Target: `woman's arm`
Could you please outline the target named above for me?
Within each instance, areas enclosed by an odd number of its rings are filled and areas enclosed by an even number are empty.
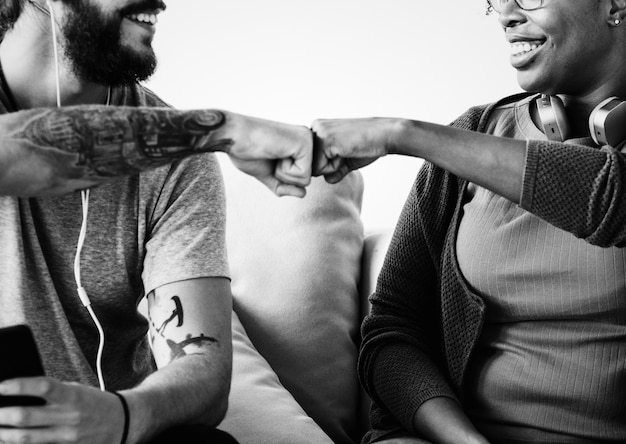
[[[167,108],[147,108],[92,106],[78,106],[55,109],[37,109],[7,114],[0,116],[0,195],[29,196],[57,195],[94,186],[116,177],[133,174],[169,163],[176,159],[203,152],[222,151],[228,153],[237,167],[259,179],[277,194],[304,195],[304,188],[310,181],[312,151],[310,132],[307,128],[279,123],[217,110],[180,111]]]
[[[608,147],[598,148],[548,141],[525,141],[482,134],[466,129],[475,129],[461,123],[459,128],[403,119],[372,118],[368,119],[322,120],[314,122],[316,150],[314,173],[326,176],[330,182],[337,182],[349,171],[363,166],[386,154],[398,154],[422,158],[458,176],[488,189],[516,203],[552,224],[594,244],[605,247],[626,245],[626,155]]]
[[[316,136],[316,164],[314,170],[315,174],[324,175],[331,181],[340,181],[348,171],[361,167],[387,154],[397,154],[422,158],[458,176],[485,187],[515,202],[520,202],[525,162],[525,142],[520,140],[499,138],[453,127],[403,119],[379,118],[366,119],[317,120],[312,127]]]
[[[438,275],[447,227],[455,211],[458,188],[444,171],[427,164],[421,170],[406,202],[395,230],[378,279],[375,293],[371,297],[371,309],[362,326],[362,341],[358,367],[360,381],[375,404],[371,418],[373,429],[390,430],[401,425],[404,430],[422,437],[421,430],[415,429],[414,417],[417,410],[430,399],[441,397],[455,399],[455,394],[446,375],[446,365],[442,348],[441,305],[438,294]]]
[[[492,136],[447,126],[438,125],[430,123],[402,120],[397,122],[395,145],[390,147],[390,153],[422,158],[458,176],[494,192],[516,203],[520,203],[524,176],[526,149],[525,141]]]
[[[477,431],[460,406],[455,400],[449,398],[439,397],[428,400],[423,403],[417,411],[413,419],[413,425],[416,430],[419,430],[424,437],[437,444],[488,444],[488,441]]]

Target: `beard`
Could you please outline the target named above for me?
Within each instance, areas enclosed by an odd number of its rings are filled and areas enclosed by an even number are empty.
[[[153,1],[149,0],[128,7],[113,15],[108,16],[88,0],[65,0],[68,10],[67,20],[62,30],[65,43],[64,51],[76,75],[83,80],[113,87],[133,84],[138,81],[146,80],[155,72],[157,64],[156,56],[151,47],[151,41],[144,42],[148,50],[140,52],[121,44],[121,29],[124,16],[133,12],[164,6],[160,0]]]

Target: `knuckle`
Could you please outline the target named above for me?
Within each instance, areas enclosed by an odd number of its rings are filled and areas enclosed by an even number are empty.
[[[37,391],[39,395],[45,396],[50,394],[53,388],[53,384],[51,379],[45,378],[40,378],[37,383]]]
[[[71,429],[71,430],[76,431],[76,429],[75,428],[79,426],[82,422],[84,420],[83,416],[80,411],[74,410],[67,412],[65,417],[66,423]]]
[[[33,443],[32,437],[26,431],[17,430],[3,429],[0,435],[0,443],[15,444],[29,444]]]
[[[29,409],[21,408],[16,408],[12,416],[12,422],[15,426],[20,427],[28,426],[30,424],[32,416]]]
[[[317,134],[323,134],[325,129],[326,125],[324,121],[320,119],[319,119],[314,122],[312,127]]]
[[[78,441],[79,439],[79,433],[76,427],[67,427],[62,430],[60,434],[60,441],[64,442],[65,443],[73,443]]]
[[[7,394],[19,394],[23,393],[26,382],[26,380],[22,378],[17,378],[15,379],[7,380],[2,383],[4,388],[7,390]]]
[[[34,442],[31,438],[29,434],[21,434],[16,441],[16,444],[30,444]]]

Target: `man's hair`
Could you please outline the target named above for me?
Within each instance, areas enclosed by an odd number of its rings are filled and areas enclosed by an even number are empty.
[[[11,29],[18,18],[22,12],[24,4],[26,0],[2,0],[0,3],[0,40],[7,31]]]

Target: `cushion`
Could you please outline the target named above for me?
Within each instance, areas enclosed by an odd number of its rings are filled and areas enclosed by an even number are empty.
[[[277,197],[255,179],[237,171],[226,159],[222,158],[227,194],[227,245],[231,271],[234,307],[253,344],[275,371],[283,385],[308,414],[319,424],[335,443],[354,442],[358,437],[358,421],[359,389],[356,373],[357,344],[359,336],[359,306],[358,287],[363,239],[363,228],[360,215],[364,181],[360,173],[353,172],[337,185],[329,185],[321,178],[315,178],[307,189],[306,198]]]
[[[321,429],[303,410],[293,397],[281,384],[277,376],[266,361],[258,352],[249,339],[237,315],[233,311],[232,322],[233,344],[233,377],[229,401],[229,409],[225,418],[219,428],[231,434],[241,444],[332,444],[331,440]]]

